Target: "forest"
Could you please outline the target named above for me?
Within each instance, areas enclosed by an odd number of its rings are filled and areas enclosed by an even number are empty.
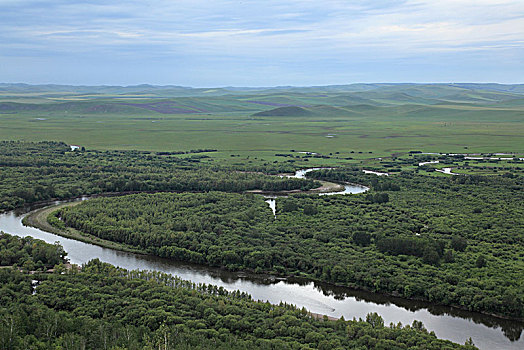
[[[123,270],[94,259],[82,266],[81,270],[60,268],[64,262],[62,252],[53,257],[61,260],[53,273],[30,274],[17,268],[29,260],[53,263],[39,257],[39,249],[58,252],[57,247],[37,240],[16,237],[1,233],[0,256],[6,255],[16,247],[25,247],[24,252],[8,262],[1,261],[0,276],[0,349],[161,349],[378,349],[475,349],[471,342],[461,345],[438,339],[417,320],[411,325],[394,324],[386,325],[377,313],[369,313],[365,320],[331,320],[313,317],[307,310],[284,304],[276,305],[253,300],[249,295],[236,291],[228,291],[212,285],[196,284],[173,276],[155,272]]]
[[[364,183],[372,188],[366,195],[326,196],[299,194],[277,199],[277,214],[275,219],[261,196],[220,192],[140,194],[109,198],[96,198],[73,207],[66,207],[52,214],[50,221],[78,229],[86,234],[138,248],[149,254],[180,260],[222,267],[231,270],[245,270],[289,276],[300,276],[331,283],[459,307],[464,309],[520,319],[524,317],[523,261],[524,227],[524,196],[522,179],[502,176],[434,177],[405,173],[392,177],[380,177],[363,173],[352,168],[342,168],[308,173],[316,179]]]
[[[40,240],[29,237],[19,238],[9,235],[0,230],[0,267],[10,266],[14,266],[27,271],[32,271],[37,270],[41,271],[52,268],[56,265],[64,263],[67,254],[59,244],[48,244]]]
[[[180,158],[172,152],[118,151],[77,150],[73,152],[69,146],[61,142],[36,142],[0,141],[0,211],[17,208],[26,204],[53,199],[66,199],[79,196],[115,192],[170,191],[180,192],[185,191],[193,192],[210,191],[241,192],[251,190],[259,190],[273,192],[295,190],[306,190],[321,186],[317,181],[269,176],[259,173],[241,171],[227,167],[218,167],[198,164],[202,156],[197,153],[185,158]]]

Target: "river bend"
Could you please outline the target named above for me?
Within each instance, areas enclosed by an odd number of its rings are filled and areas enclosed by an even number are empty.
[[[0,214],[0,230],[20,237],[29,236],[51,243],[59,242],[67,252],[71,263],[82,264],[94,258],[123,268],[161,271],[198,283],[213,284],[231,290],[240,290],[248,293],[256,300],[266,300],[272,303],[284,302],[308,309],[309,311],[338,318],[342,316],[346,319],[363,318],[370,312],[377,312],[384,318],[385,324],[394,323],[410,324],[415,320],[421,320],[427,329],[435,332],[438,337],[451,340],[463,344],[470,336],[475,345],[482,349],[524,349],[524,340],[521,334],[524,327],[524,322],[506,320],[481,314],[459,310],[454,308],[435,305],[340,287],[298,279],[279,279],[269,276],[228,272],[220,269],[183,263],[159,258],[118,251],[66,238],[34,228],[24,226],[21,221],[27,212],[35,208],[30,207]]]

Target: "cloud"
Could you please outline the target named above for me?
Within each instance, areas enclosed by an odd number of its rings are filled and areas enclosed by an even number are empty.
[[[114,36],[124,39],[121,44],[141,44],[145,42],[191,46],[190,39],[201,39],[193,44],[215,47],[213,41],[217,40],[231,47],[248,44],[265,47],[270,51],[279,50],[279,35],[291,43],[300,43],[306,48],[312,43],[321,44],[320,49],[341,47],[340,41],[344,40],[347,46],[386,45],[387,49],[399,42],[415,51],[423,41],[422,50],[431,45],[437,48],[450,41],[466,44],[501,40],[516,40],[523,35],[524,14],[522,2],[498,0],[493,1],[447,0],[437,2],[412,0],[392,2],[352,2],[349,7],[345,1],[268,1],[260,2],[218,1],[210,3],[199,1],[185,1],[131,2],[121,6],[97,2],[88,4],[63,1],[37,2],[32,1],[8,2],[2,1],[0,5],[9,8],[0,15],[3,36],[12,40],[55,40],[60,37],[62,46],[79,41],[93,46],[115,44]],[[240,35],[244,40],[237,41]]]
[[[66,56],[72,59],[90,53],[100,60],[133,56],[137,59],[150,60],[163,60],[193,57],[193,62],[208,62],[214,59],[229,60],[230,64],[242,61],[256,62],[263,67],[269,59],[276,67],[282,62],[299,62],[308,67],[321,60],[339,61],[341,57],[364,60],[407,58],[432,61],[434,54],[456,54],[459,60],[463,52],[476,52],[480,55],[488,54],[502,63],[511,51],[512,62],[522,59],[524,30],[524,2],[508,0],[453,0],[341,1],[333,0],[319,1],[305,0],[275,1],[189,0],[127,1],[123,5],[105,1],[84,2],[61,0],[38,1],[34,0],[0,0],[0,56]]]

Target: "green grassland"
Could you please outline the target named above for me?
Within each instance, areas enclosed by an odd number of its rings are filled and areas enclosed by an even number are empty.
[[[524,144],[521,137],[524,132],[524,101],[520,86],[468,86],[403,84],[399,85],[362,85],[334,87],[263,89],[201,89],[145,87],[132,89],[75,87],[32,87],[19,88],[0,86],[0,140],[60,140],[94,149],[134,149],[154,151],[169,151],[208,148],[217,149],[216,157],[229,160],[232,153],[244,159],[262,158],[266,161],[276,161],[275,154],[292,150],[315,152],[325,154],[339,152],[340,158],[366,159],[376,157],[385,157],[415,149],[430,152],[464,152],[466,146],[468,152],[509,152],[524,153]]]

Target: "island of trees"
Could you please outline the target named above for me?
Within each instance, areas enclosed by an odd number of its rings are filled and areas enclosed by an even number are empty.
[[[437,178],[406,174],[385,179],[359,173],[352,179],[353,169],[313,171],[313,177],[333,180],[342,178],[367,183],[372,189],[368,194],[340,196],[296,195],[278,199],[276,220],[261,196],[218,192],[139,194],[118,197],[93,199],[76,206],[63,208],[52,215],[49,220],[60,227],[72,227],[88,235],[119,243],[158,256],[235,270],[240,270],[307,277],[327,282],[460,307],[465,309],[517,318],[524,317],[524,292],[522,288],[524,265],[521,259],[524,230],[522,223],[524,198],[520,179],[497,177],[459,177]]]

